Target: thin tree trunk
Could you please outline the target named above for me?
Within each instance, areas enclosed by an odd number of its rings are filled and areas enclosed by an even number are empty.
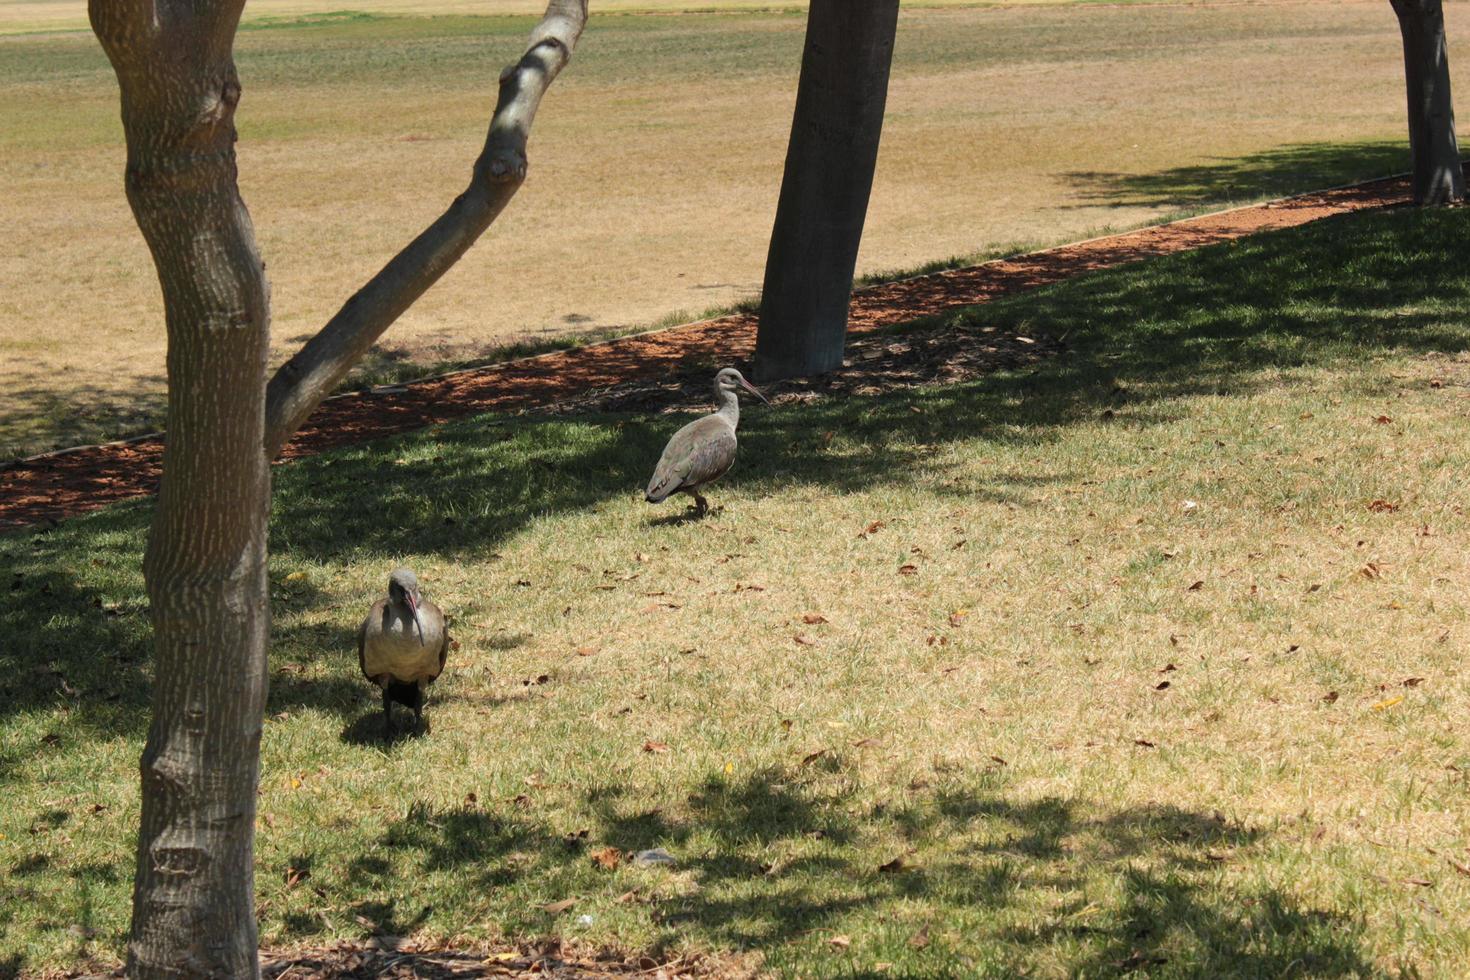
[[[1441,0],[1390,0],[1400,25],[1404,51],[1413,196],[1416,203],[1425,206],[1447,204],[1465,199],[1465,184],[1455,130],[1443,13]]]
[[[91,23],[118,76],[128,157],[125,182],[129,202],[155,262],[166,311],[169,402],[163,476],[144,564],[155,645],[152,720],[141,761],[142,803],[127,970],[131,977],[259,977],[253,879],[253,839],[262,722],[267,691],[268,591],[266,568],[270,457],[377,336],[472,245],[519,187],[526,173],[526,140],[541,96],[568,59],[587,17],[587,0],[551,0],[523,58],[501,74],[500,97],[470,189],[356,296],[271,385],[268,409],[269,291],[250,219],[236,187],[234,111],[242,93],[231,50],[244,0],[88,0]]]
[[[152,721],[140,765],[143,788],[128,966],[130,976],[258,976],[252,858],[259,747],[267,684],[266,651],[269,624],[266,555],[269,472],[263,448],[264,382],[269,347],[268,288],[250,220],[236,187],[234,111],[242,91],[229,50],[241,4],[189,9],[164,6],[147,22],[123,19],[131,5],[92,0],[91,18],[118,75],[128,152],[125,182],[128,200],[153,256],[163,293],[168,339],[168,435],[160,491],[144,564],[155,643]]]
[[[898,0],[812,0],[793,122],[779,201],[766,265],[755,364],[756,377],[763,380],[823,373],[840,366],[843,355],[852,282],[878,154],[899,5]]]

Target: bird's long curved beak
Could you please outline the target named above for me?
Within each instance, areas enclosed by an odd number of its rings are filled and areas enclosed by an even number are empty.
[[[407,600],[411,610],[414,622],[418,632],[421,646],[426,644],[423,628],[419,613],[418,602],[412,593],[406,593]]]
[[[763,403],[770,404],[769,400],[756,388],[742,377],[739,379],[742,386],[761,400]]]

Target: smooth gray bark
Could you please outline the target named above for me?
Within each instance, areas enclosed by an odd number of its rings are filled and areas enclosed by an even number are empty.
[[[470,189],[349,303],[295,361],[304,368],[271,383],[272,424],[267,426],[268,286],[248,213],[237,189],[234,113],[242,92],[231,51],[244,0],[89,0],[90,21],[117,74],[127,155],[125,187],[134,216],[154,259],[165,306],[169,400],[163,475],[144,563],[155,647],[152,719],[141,762],[142,802],[127,969],[130,977],[258,977],[253,877],[253,839],[262,719],[266,700],[269,605],[266,565],[271,456],[366,347],[465,251],[501,210],[524,178],[526,137],[542,94],[566,62],[586,20],[587,0],[553,0],[521,60],[501,74],[500,98]]]
[[[163,476],[144,564],[155,643],[153,715],[141,761],[142,805],[127,969],[132,977],[257,975],[252,843],[259,746],[266,690],[268,461],[260,448],[264,434],[264,375],[269,347],[269,292],[249,217],[236,188],[234,111],[241,92],[230,49],[243,0],[204,7],[92,1],[90,18],[118,76],[127,155],[125,184],[128,200],[156,265],[167,317],[169,402]]]
[[[1412,184],[1414,201],[1422,206],[1438,205],[1461,201],[1465,196],[1465,183],[1455,130],[1443,12],[1441,0],[1390,0],[1399,22],[1403,42],[1408,109],[1408,124],[1412,166]]]
[[[853,276],[876,165],[897,22],[898,0],[812,0],[794,115],[781,191],[766,265],[754,371],[758,380],[818,374],[837,368],[842,362]]]

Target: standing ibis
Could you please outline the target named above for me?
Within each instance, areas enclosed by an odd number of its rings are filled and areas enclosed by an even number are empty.
[[[736,430],[739,419],[738,391],[742,388],[769,404],[766,398],[733,367],[718,371],[714,382],[715,400],[718,406],[715,412],[689,423],[676,432],[665,448],[646,490],[646,500],[651,503],[661,502],[676,492],[686,493],[694,498],[697,517],[702,517],[709,507],[700,489],[723,475],[733,464],[737,448]]]
[[[382,690],[385,735],[391,737],[395,730],[392,715],[393,701],[413,709],[416,725],[421,726],[425,687],[434,682],[444,669],[450,642],[443,614],[435,604],[422,598],[415,572],[402,566],[391,573],[386,597],[376,602],[363,622],[358,635],[359,664],[364,676]]]

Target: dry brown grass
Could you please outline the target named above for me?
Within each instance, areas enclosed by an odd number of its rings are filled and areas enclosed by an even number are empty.
[[[1398,38],[1392,16],[1377,1],[1329,4],[913,9],[903,15],[887,128],[859,271],[900,267],[1013,242],[1046,242],[1155,218],[1170,211],[1400,167],[1398,151],[1340,144],[1397,138],[1403,125]],[[795,13],[595,19],[576,62],[549,97],[534,140],[532,178],[493,233],[389,334],[389,354],[433,362],[474,356],[508,339],[647,322],[675,310],[702,311],[757,291],[780,173],[803,23]],[[525,29],[521,22],[453,18],[356,21],[243,32],[239,46],[247,93],[241,112],[241,174],[274,282],[277,357],[293,347],[461,188],[483,127],[490,81]],[[0,167],[9,247],[0,258],[0,380],[10,397],[0,416],[0,446],[8,453],[101,436],[156,422],[165,345],[151,267],[120,192],[121,154],[112,79],[91,38],[78,34],[4,40],[0,45]],[[1131,186],[1107,175],[1162,175]],[[1309,145],[1305,151],[1270,157],[1283,144]],[[291,14],[300,4],[256,9]],[[1464,38],[1452,17],[1452,49]]]
[[[722,510],[703,521],[678,521],[679,504],[648,507],[635,492],[681,417],[645,412],[555,418],[489,416],[333,452],[278,468],[272,538],[273,689],[263,740],[256,880],[265,942],[281,946],[382,934],[477,944],[559,937],[587,948],[751,953],[779,976],[871,976],[1011,978],[1114,977],[1143,957],[1150,978],[1461,977],[1470,954],[1470,741],[1464,645],[1470,630],[1466,415],[1470,408],[1470,275],[1459,255],[1465,212],[1362,214],[1102,273],[949,315],[946,328],[984,336],[1068,337],[1065,352],[964,383],[866,395],[861,388],[745,413],[738,465],[710,495]],[[15,580],[0,595],[0,907],[0,963],[35,969],[118,955],[125,937],[149,677],[140,556],[149,506],[134,503],[0,541]],[[353,630],[396,562],[413,564],[461,642],[427,709],[432,733],[383,745],[376,697],[356,671]],[[676,857],[674,868],[595,864],[591,854],[659,847]],[[887,338],[920,344],[934,325]]]

